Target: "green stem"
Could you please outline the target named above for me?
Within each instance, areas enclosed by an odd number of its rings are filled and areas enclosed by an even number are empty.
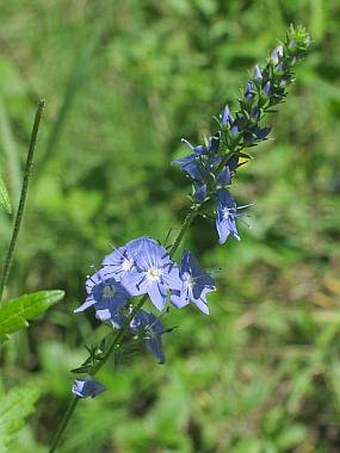
[[[114,349],[114,348],[118,346],[125,333],[128,329],[131,321],[147,300],[149,295],[144,295],[133,309],[127,318],[121,329],[117,332],[109,346],[106,351],[105,355],[97,364],[93,366],[89,373],[93,377],[104,365],[107,361]]]
[[[56,449],[59,442],[63,434],[68,423],[71,418],[74,411],[80,399],[81,398],[75,397],[71,400],[71,402],[57,431],[52,440],[51,445],[49,451],[49,453],[53,453]]]
[[[36,146],[38,134],[45,104],[45,100],[43,99],[39,101],[32,130],[29,146],[24,172],[22,188],[17,212],[16,216],[11,240],[8,249],[0,282],[0,303],[2,298],[5,287],[7,283],[18,237],[23,218],[24,210],[27,197],[29,182],[32,174],[33,158]]]
[[[109,345],[103,358],[96,364],[92,368],[88,373],[92,376],[96,375],[99,370],[103,367],[113,352],[114,348],[118,347],[124,335],[128,329],[131,321],[148,299],[148,295],[146,293],[139,301],[130,313],[122,327],[116,334]],[[170,256],[173,257],[186,233],[199,210],[200,206],[198,205],[193,205],[189,210],[181,227],[169,251]],[[79,398],[75,398],[65,414],[53,439],[49,453],[52,453],[56,448],[70,420]]]
[[[170,256],[173,257],[181,243],[187,231],[191,225],[200,208],[200,205],[194,204],[196,205],[192,205],[187,214],[180,230],[174,242],[169,251]]]

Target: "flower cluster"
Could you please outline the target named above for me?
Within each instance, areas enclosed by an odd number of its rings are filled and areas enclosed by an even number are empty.
[[[208,139],[205,145],[192,146],[186,139],[181,140],[190,148],[191,154],[183,158],[176,159],[174,163],[182,169],[193,184],[193,202],[201,205],[213,199],[215,207],[216,228],[219,236],[219,241],[222,245],[230,234],[239,240],[240,236],[237,230],[236,219],[242,219],[243,215],[237,211],[242,208],[238,206],[228,190],[236,173],[237,168],[251,157],[246,149],[258,145],[261,141],[266,140],[271,130],[270,126],[262,124],[266,113],[272,112],[272,108],[283,101],[287,93],[287,86],[293,81],[292,72],[293,66],[301,60],[308,50],[311,40],[302,27],[296,29],[290,26],[284,43],[277,46],[274,50],[265,67],[255,66],[252,76],[248,80],[242,95],[238,101],[239,109],[233,116],[227,104],[217,119],[219,129]]]
[[[214,281],[206,272],[201,269],[193,255],[188,251],[184,252],[179,267],[170,256],[167,250],[151,237],[142,237],[129,242],[124,246],[117,248],[104,258],[101,269],[87,278],[86,285],[87,297],[85,301],[75,312],[80,312],[94,306],[96,318],[104,322],[110,322],[115,328],[120,329],[127,320],[132,311],[130,302],[132,297],[148,295],[155,308],[162,312],[168,300],[175,308],[181,308],[192,302],[204,313],[209,314],[206,295],[215,289]],[[161,322],[153,313],[140,309],[132,319],[129,326],[132,333],[139,332],[145,340],[148,348],[160,363],[164,363],[165,359],[161,345],[161,337],[164,332]]]
[[[81,312],[93,306],[97,319],[112,325],[118,332],[110,346],[103,351],[100,346],[89,348],[90,356],[76,372],[88,372],[90,376],[74,381],[73,394],[80,398],[93,397],[104,390],[103,386],[91,378],[108,358],[114,347],[120,346],[123,336],[127,333],[133,338],[143,339],[148,349],[162,364],[166,361],[162,348],[162,336],[166,332],[159,318],[154,313],[141,309],[148,298],[158,311],[163,311],[168,302],[177,309],[192,303],[203,313],[208,314],[207,294],[216,288],[210,275],[201,269],[195,257],[188,251],[184,251],[179,265],[175,262],[172,255],[178,248],[195,215],[213,211],[220,244],[224,244],[230,235],[240,241],[236,220],[241,220],[247,225],[240,211],[250,205],[238,206],[229,191],[239,167],[251,158],[248,149],[267,139],[271,128],[263,122],[266,114],[273,112],[272,108],[284,100],[287,87],[293,80],[292,68],[307,52],[310,46],[310,39],[304,29],[290,27],[284,43],[276,47],[264,68],[256,65],[239,100],[239,109],[233,114],[227,104],[217,119],[219,129],[203,144],[194,146],[186,140],[182,140],[190,150],[190,154],[175,161],[191,181],[193,186],[192,206],[172,247],[170,252],[151,237],[142,237],[132,240],[125,245],[114,250],[103,259],[101,268],[86,280],[87,299],[74,312]],[[143,296],[134,307],[132,297]]]

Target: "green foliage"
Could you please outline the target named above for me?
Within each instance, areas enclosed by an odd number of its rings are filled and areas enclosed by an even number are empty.
[[[33,413],[37,401],[40,395],[39,385],[27,383],[12,389],[5,395],[0,395],[0,405],[1,409],[0,416],[0,451],[5,453],[6,452],[17,451],[18,445],[17,441],[19,432],[24,425],[26,418]],[[25,451],[29,451],[26,448]]]
[[[11,214],[12,212],[12,208],[10,198],[8,193],[7,188],[1,176],[0,177],[0,202],[8,214]]]
[[[34,293],[28,294],[6,301],[0,305],[0,343],[8,338],[8,335],[29,326],[28,320],[35,319],[43,314],[53,305],[60,301],[64,297],[65,292],[61,290],[52,290],[48,291],[39,291]]]
[[[186,152],[179,141],[183,136],[196,143],[216,127],[212,118],[228,101],[232,105],[254,64],[265,61],[268,51],[281,39],[290,23],[303,23],[315,41],[315,50],[296,75],[296,83],[273,123],[271,139],[256,150],[255,158],[240,171],[235,189],[238,202],[258,201],[251,211],[252,230],[240,227],[242,239],[218,248],[210,220],[196,222],[185,246],[194,250],[204,268],[219,269],[217,294],[210,298],[211,316],[206,318],[193,309],[170,312],[166,324],[180,327],[163,339],[168,364],[159,367],[148,354],[125,357],[119,370],[109,367],[97,377],[109,388],[100,398],[84,402],[66,434],[62,452],[140,451],[269,452],[309,451],[318,453],[338,451],[340,435],[339,302],[339,193],[340,91],[336,82],[340,76],[338,2],[315,0],[253,0],[187,0],[91,2],[44,1],[32,2],[18,0],[0,5],[1,42],[0,79],[0,168],[14,203],[18,194],[20,170],[30,133],[37,98],[47,97],[46,115],[41,133],[21,242],[8,291],[13,295],[43,287],[65,287],[71,305],[48,312],[47,321],[17,336],[2,346],[1,383],[9,389],[19,375],[28,376],[33,372],[41,378],[43,394],[30,428],[39,445],[46,445],[52,428],[64,413],[73,376],[67,372],[87,359],[82,345],[96,343],[103,335],[103,326],[97,328],[92,316],[71,313],[85,296],[83,280],[104,253],[138,235],[149,234],[164,240],[170,227],[176,231],[187,203],[183,194],[190,190],[186,179],[168,163]],[[0,212],[2,238],[10,236],[11,227],[7,214]],[[0,251],[3,256],[8,242],[1,239]],[[24,439],[17,452],[26,449]]]

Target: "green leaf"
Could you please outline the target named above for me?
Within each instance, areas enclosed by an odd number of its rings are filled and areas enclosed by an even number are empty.
[[[34,411],[34,406],[40,395],[40,390],[38,386],[30,383],[11,389],[6,395],[0,396],[0,405],[1,409],[0,414],[0,436],[1,442],[0,447],[1,451],[11,451],[10,447],[10,443],[15,440],[17,432],[24,426],[25,418]]]
[[[1,176],[0,177],[0,202],[3,206],[7,213],[10,214],[12,213],[12,208],[11,203],[8,192],[7,188]]]
[[[0,342],[4,341],[8,335],[29,325],[28,320],[35,319],[41,315],[52,305],[60,301],[64,297],[65,292],[61,290],[51,290],[49,291],[40,291],[15,298],[7,301],[0,306]]]
[[[83,374],[89,372],[91,370],[92,366],[91,364],[88,365],[79,367],[79,368],[72,369],[71,372],[75,374]]]

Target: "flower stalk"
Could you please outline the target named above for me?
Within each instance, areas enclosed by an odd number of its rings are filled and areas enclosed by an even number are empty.
[[[154,314],[142,309],[148,300],[161,312],[168,302],[177,308],[181,308],[192,303],[203,313],[209,313],[206,295],[216,287],[210,275],[200,268],[196,259],[189,251],[184,251],[180,265],[174,261],[174,257],[191,225],[196,215],[208,213],[213,200],[216,204],[211,213],[216,219],[216,227],[220,244],[224,243],[230,235],[239,240],[240,236],[235,222],[244,216],[237,211],[247,206],[238,206],[229,193],[229,188],[239,166],[241,158],[251,159],[247,149],[255,146],[268,137],[270,126],[263,126],[262,121],[268,113],[272,113],[272,107],[282,102],[286,95],[286,88],[293,80],[292,68],[307,52],[312,41],[302,27],[290,27],[283,44],[276,47],[264,68],[256,66],[239,101],[239,109],[233,116],[227,105],[217,120],[220,129],[203,145],[193,146],[187,141],[183,140],[191,151],[190,155],[175,161],[186,174],[193,186],[192,204],[172,245],[167,250],[151,237],[137,238],[118,248],[104,258],[101,269],[86,280],[87,299],[75,312],[84,311],[90,307],[94,308],[97,319],[113,325],[117,331],[106,348],[104,340],[100,346],[89,348],[90,356],[74,373],[87,373],[87,377],[75,381],[75,395],[52,441],[50,452],[55,450],[68,424],[80,398],[93,397],[103,391],[103,386],[92,379],[110,358],[112,353],[123,345],[123,340],[129,331],[135,333],[145,340],[148,348],[160,363],[164,363],[164,355],[161,346],[161,335],[166,332]],[[137,303],[129,303],[131,297],[141,296]],[[149,334],[145,338],[145,326]]]
[[[8,248],[0,281],[0,302],[1,302],[4,290],[7,283],[13,259],[19,233],[23,218],[25,206],[27,198],[29,183],[32,175],[33,159],[36,147],[38,135],[45,104],[45,100],[43,99],[39,101],[32,130],[24,172],[23,181],[20,198],[14,224],[11,241]]]

